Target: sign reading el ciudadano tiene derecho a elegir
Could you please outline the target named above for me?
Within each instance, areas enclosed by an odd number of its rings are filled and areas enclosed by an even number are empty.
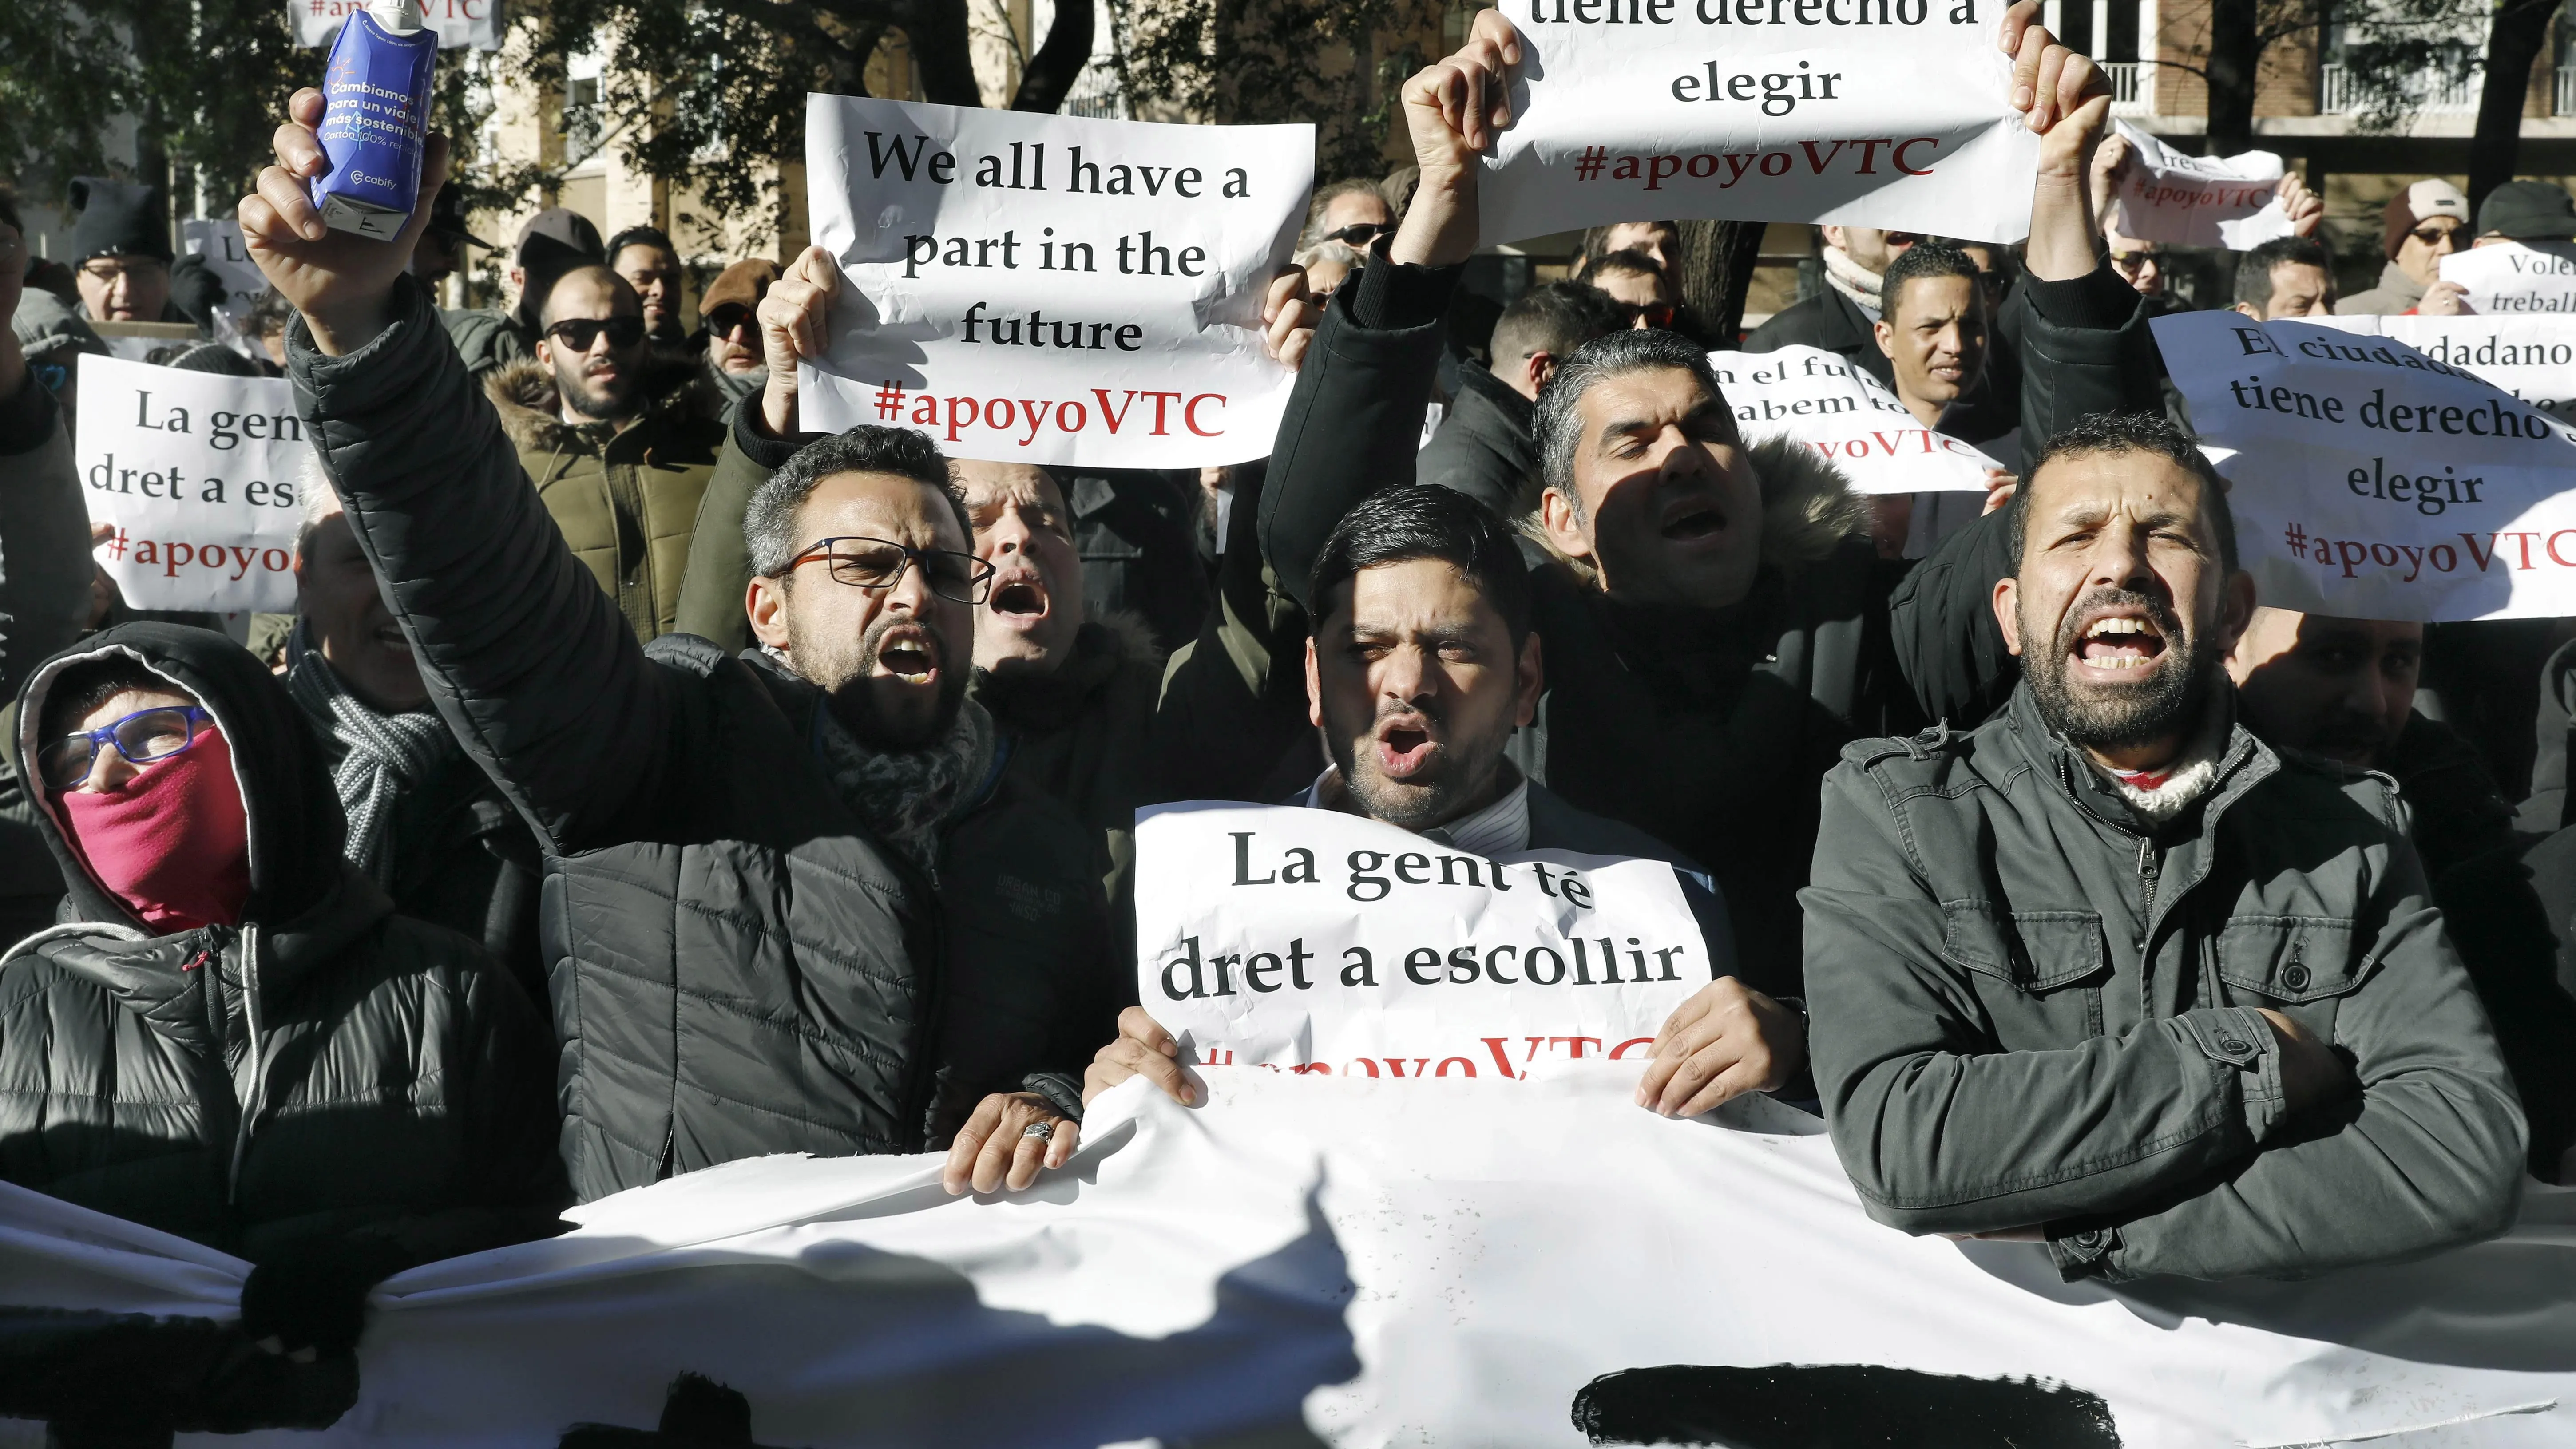
[[[2229,482],[2242,559],[2267,605],[2353,617],[2429,621],[2576,614],[2575,428],[2469,371],[2397,340],[2293,321],[2258,323],[2234,313],[2204,312],[2155,319],[2154,334],[2201,438]]]
[[[1491,243],[1646,216],[1818,222],[1904,229],[1997,242],[2026,235],[2038,141],[2006,106],[2010,60],[1998,50],[1999,0],[1507,0],[1502,8],[1526,50],[1512,90],[1513,114],[1480,178],[1482,237]]]
[[[828,356],[799,370],[804,425],[829,432],[866,421],[927,430],[951,457],[1052,465],[1163,467],[1234,463],[1268,454],[1293,374],[1265,354],[1260,311],[1268,283],[1289,260],[1312,182],[1312,126],[1207,127],[1107,120],[818,95],[809,98],[807,139],[813,236],[835,258],[857,295],[834,305]]]

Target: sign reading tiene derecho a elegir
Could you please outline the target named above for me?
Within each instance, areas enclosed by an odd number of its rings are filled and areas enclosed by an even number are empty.
[[[1997,49],[2002,0],[1505,0],[1501,12],[1519,32],[1525,53],[1512,90],[1512,122],[1501,134],[1480,180],[1481,236],[1497,242],[1640,217],[1805,221],[1898,229],[2001,242],[2026,236],[2038,141],[2005,103],[2010,60]]]
[[[1487,859],[1382,823],[1332,810],[1197,803],[1139,812],[1136,884],[1139,1000],[1201,1063],[1394,1078],[1523,1076],[1534,1061],[1639,1057],[1671,1011],[1713,978],[1706,944],[1672,867],[1660,862],[1539,850]]]
[[[1268,454],[1293,375],[1264,352],[1260,308],[1272,275],[1289,260],[1312,180],[1312,126],[1205,127],[1117,121],[819,95],[809,97],[807,143],[813,234],[858,293],[834,303],[828,356],[799,370],[804,426],[830,432],[861,423],[902,424],[928,431],[951,457],[1049,465],[1196,466],[1244,461]]]
[[[2242,558],[2265,604],[2342,616],[2431,622],[2576,614],[2576,429],[2463,369],[2396,340],[2297,322],[2256,323],[2233,313],[2203,312],[2155,319],[2155,336],[2203,440],[2228,480]]]
[[[242,378],[85,355],[79,362],[77,453],[91,520],[114,528],[96,554],[128,603],[140,609],[291,611],[296,594],[291,560],[302,516],[296,494],[307,449],[289,383],[281,378]]]

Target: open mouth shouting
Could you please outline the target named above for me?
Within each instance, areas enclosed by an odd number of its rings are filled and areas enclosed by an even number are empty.
[[[2082,617],[2073,633],[2071,660],[2085,676],[2103,679],[2136,678],[2155,669],[2168,654],[2168,630],[2151,609],[2132,603],[2095,609]]]
[[[1669,541],[1692,543],[1713,538],[1724,533],[1730,523],[1721,502],[1711,492],[1695,489],[1665,505],[1658,522],[1658,533]]]
[[[381,646],[407,656],[411,653],[411,646],[396,622],[388,621],[375,627],[371,632],[373,640]]]
[[[874,674],[878,677],[892,677],[907,684],[925,685],[937,682],[941,665],[939,642],[926,629],[907,624],[888,629],[878,642]]]
[[[1429,770],[1443,752],[1443,747],[1434,734],[1435,725],[1427,716],[1417,712],[1406,712],[1385,717],[1378,722],[1375,741],[1379,771],[1386,779],[1398,781],[1413,779]]]
[[[1032,568],[998,573],[992,585],[988,609],[1006,626],[1025,632],[1043,623],[1051,613],[1051,599],[1041,576]]]

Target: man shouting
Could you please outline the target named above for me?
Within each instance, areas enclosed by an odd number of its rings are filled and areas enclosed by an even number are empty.
[[[2065,1277],[2294,1275],[2432,1250],[2500,1232],[2515,1207],[2526,1129],[2485,1015],[2443,931],[2392,785],[2313,757],[2277,754],[2241,725],[2223,666],[2255,607],[2221,482],[2189,438],[2154,416],[2099,415],[2054,436],[2004,516],[2019,540],[2018,572],[1994,584],[1991,606],[2023,674],[2006,710],[1974,731],[1855,743],[1828,779],[1805,914],[1816,1076],[1837,1149],[1871,1215],[1909,1232],[2042,1240]]]

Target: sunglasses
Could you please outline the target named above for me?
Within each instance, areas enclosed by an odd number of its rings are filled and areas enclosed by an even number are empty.
[[[756,316],[752,308],[738,304],[726,304],[704,315],[703,321],[708,332],[713,336],[728,337],[739,328],[756,325]]]
[[[2128,251],[2112,250],[2109,255],[2113,265],[2124,272],[2142,271],[2146,266],[2161,263],[2161,253],[2152,251]]]
[[[2428,225],[2415,228],[2409,234],[2416,240],[2428,246],[2437,246],[2448,240],[2454,240],[2461,227],[2457,226],[2446,227]]]
[[[908,567],[918,563],[932,592],[951,601],[973,605],[985,603],[996,569],[968,553],[911,548],[891,541],[864,537],[846,536],[822,539],[789,562],[786,572],[818,559],[825,562],[833,581],[877,593],[894,587]]]
[[[37,756],[39,777],[47,787],[59,790],[74,788],[90,775],[100,748],[114,748],[128,763],[142,765],[169,758],[190,749],[200,736],[199,725],[212,725],[210,713],[198,706],[152,708],[133,713],[99,729],[57,738],[41,747]]]
[[[1392,236],[1397,229],[1394,224],[1356,223],[1327,234],[1320,240],[1339,242],[1358,250],[1365,250],[1381,235]]]
[[[604,330],[612,348],[622,350],[638,345],[644,337],[645,324],[641,316],[626,315],[603,319],[564,319],[547,328],[547,335],[576,352],[588,352]]]
[[[1632,324],[1641,321],[1648,328],[1669,328],[1677,314],[1677,306],[1669,303],[1629,304],[1623,306],[1622,311]]]

